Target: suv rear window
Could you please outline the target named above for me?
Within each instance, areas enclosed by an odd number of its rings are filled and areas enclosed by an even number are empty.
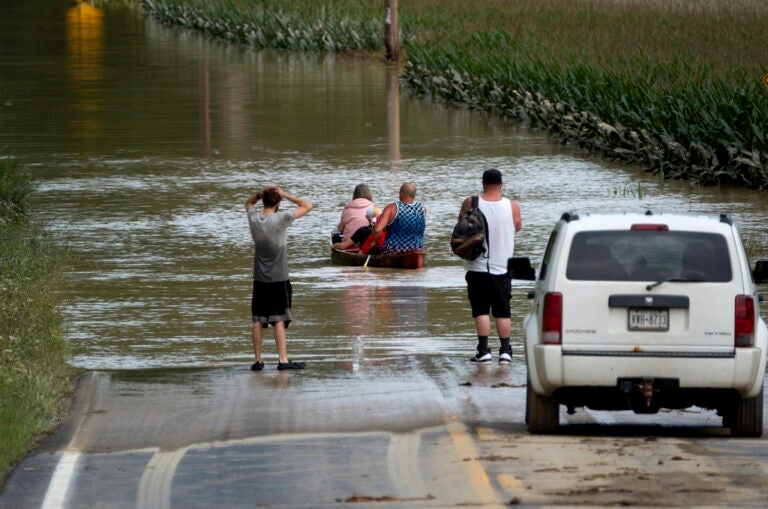
[[[659,281],[671,278],[677,280],[709,282],[729,282],[733,277],[726,239],[721,234],[697,232],[670,231],[621,230],[617,231],[603,231],[581,232],[574,236],[569,255],[566,271],[567,279],[574,280],[642,281]]]

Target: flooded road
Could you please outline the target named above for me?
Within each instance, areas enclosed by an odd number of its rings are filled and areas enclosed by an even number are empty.
[[[560,418],[568,426],[562,437],[527,436],[523,421],[525,372],[520,329],[529,284],[515,282],[513,301],[513,362],[509,367],[469,365],[475,342],[460,261],[449,252],[448,238],[462,199],[481,190],[480,175],[489,166],[503,170],[506,195],[521,203],[524,227],[517,240],[517,254],[539,262],[551,227],[564,211],[645,210],[734,215],[753,253],[766,255],[768,203],[760,193],[663,182],[635,167],[619,166],[551,141],[547,134],[409,96],[381,64],[331,56],[261,52],[210,41],[196,34],[159,26],[132,8],[33,0],[5,5],[0,20],[0,145],[40,180],[36,203],[42,221],[67,246],[69,265],[65,318],[73,365],[89,370],[71,415],[50,440],[15,471],[0,501],[14,507],[209,507],[223,502],[230,507],[449,506],[665,505],[764,506],[765,440],[728,440],[714,414],[694,410],[649,416],[583,412]],[[243,205],[248,196],[269,182],[313,202],[316,208],[289,231],[295,319],[289,330],[290,357],[309,363],[304,373],[276,372],[274,346],[266,340],[266,371],[253,375],[250,339],[251,242]],[[418,272],[331,266],[327,239],[356,183],[368,183],[380,207],[394,199],[403,181],[413,181],[428,212],[429,267]]]
[[[0,93],[0,144],[41,181],[36,203],[43,220],[72,253],[66,321],[75,366],[92,369],[244,365],[250,363],[249,326],[251,247],[243,203],[253,191],[270,182],[315,203],[315,209],[292,228],[289,243],[296,318],[289,331],[290,353],[309,363],[352,362],[363,348],[365,358],[384,359],[423,353],[464,357],[472,352],[474,338],[459,260],[449,253],[448,239],[461,199],[480,190],[480,174],[488,167],[499,167],[505,175],[505,193],[521,203],[524,227],[517,240],[518,254],[538,261],[551,227],[563,211],[644,210],[732,214],[755,245],[764,250],[768,203],[757,192],[696,188],[684,183],[664,183],[636,168],[615,165],[552,142],[546,134],[517,127],[477,113],[430,104],[399,90],[395,77],[380,64],[331,56],[259,52],[211,41],[193,33],[161,27],[127,6],[96,7],[38,0],[6,6],[1,24]],[[403,181],[413,181],[428,212],[429,269],[407,272],[331,266],[327,249],[328,237],[356,183],[367,182],[381,207],[394,199]],[[512,301],[517,324],[528,308],[523,284]]]

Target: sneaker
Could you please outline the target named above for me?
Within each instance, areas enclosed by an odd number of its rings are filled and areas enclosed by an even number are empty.
[[[277,368],[279,370],[299,370],[305,368],[305,364],[301,362],[296,362],[289,360],[285,363],[278,363]]]
[[[491,362],[492,360],[491,351],[482,351],[478,350],[475,356],[471,358],[471,362],[484,363]]]
[[[500,351],[499,358],[499,364],[502,365],[506,365],[510,364],[512,359],[511,354],[512,356],[512,352],[513,351],[510,350],[506,351]]]
[[[262,362],[258,362],[258,361],[253,364],[252,365],[250,369],[253,371],[259,371],[263,370],[264,366],[264,363]]]

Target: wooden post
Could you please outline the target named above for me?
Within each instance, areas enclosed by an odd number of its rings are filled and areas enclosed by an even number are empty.
[[[386,57],[388,61],[395,62],[399,60],[399,32],[398,9],[398,0],[385,0],[385,35]]]

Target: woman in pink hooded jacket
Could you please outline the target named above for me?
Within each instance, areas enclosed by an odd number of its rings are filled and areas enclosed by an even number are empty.
[[[333,247],[341,249],[346,249],[353,246],[352,238],[355,233],[362,228],[367,228],[370,230],[372,218],[376,217],[376,208],[373,202],[373,197],[369,187],[365,184],[358,184],[354,189],[352,201],[346,204],[343,211],[339,222],[333,235],[341,235],[341,242],[334,243]]]

